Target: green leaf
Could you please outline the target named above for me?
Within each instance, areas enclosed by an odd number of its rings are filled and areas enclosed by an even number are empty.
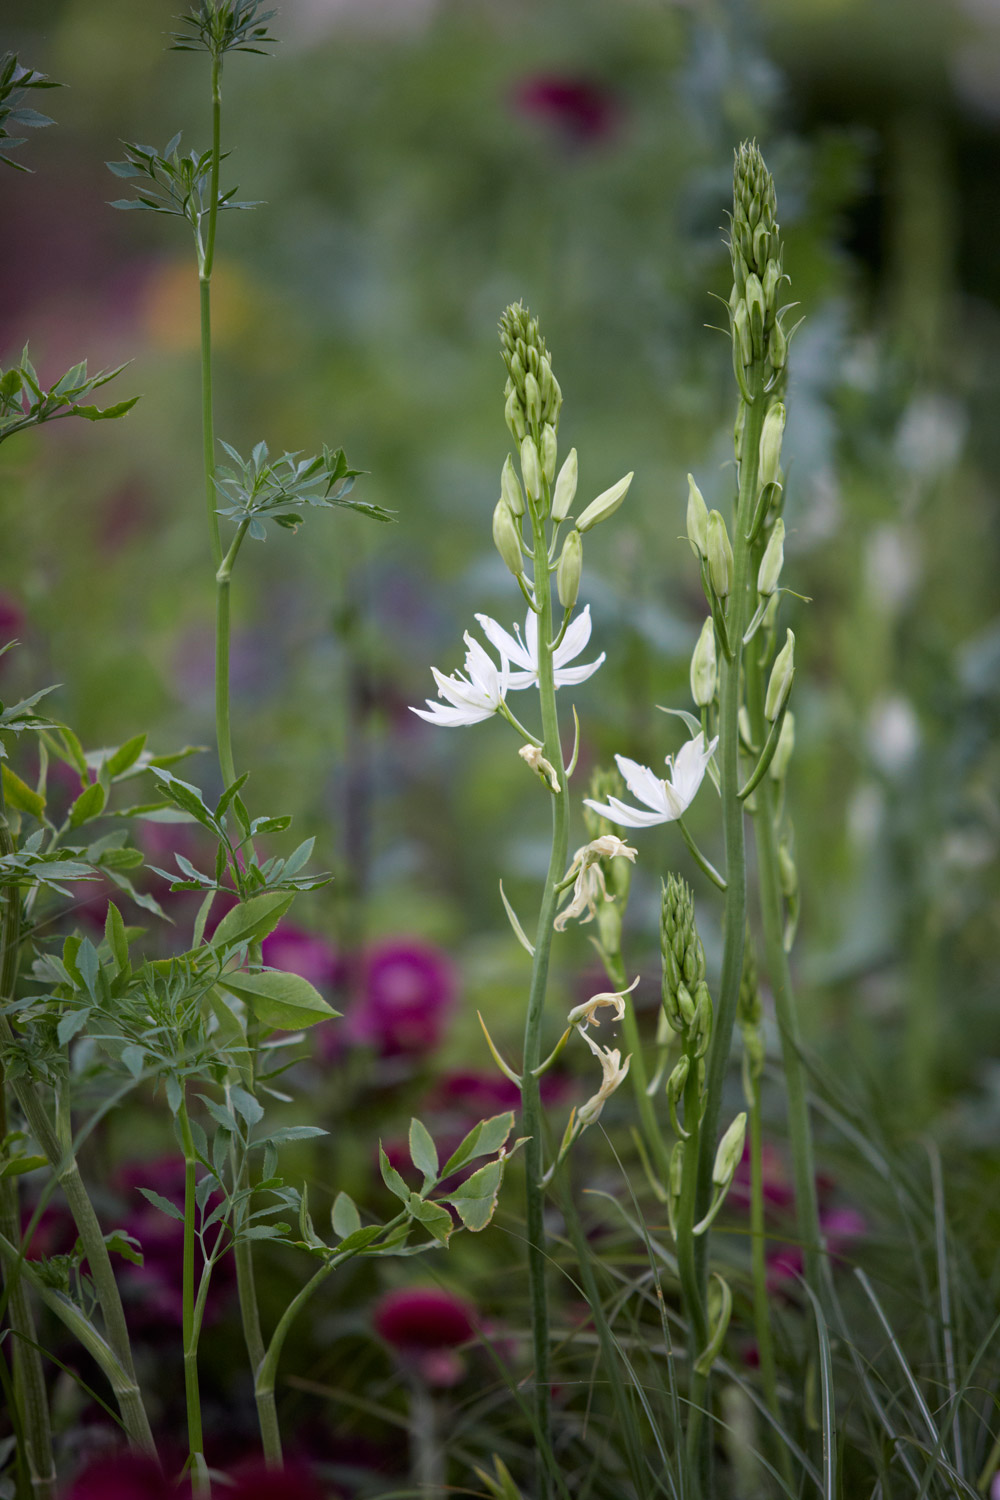
[[[339,1239],[343,1239],[359,1230],[362,1226],[359,1212],[355,1204],[348,1194],[342,1191],[337,1194],[331,1212],[331,1221],[334,1232]]]
[[[294,892],[271,892],[256,896],[234,908],[222,918],[212,937],[211,946],[219,950],[245,943],[262,942],[275,928],[294,900]]]
[[[151,766],[152,771],[172,801],[204,826],[215,833],[219,831],[216,823],[204,802],[201,792],[197,787],[178,778],[159,766]]]
[[[120,974],[131,972],[128,941],[124,922],[117,907],[113,902],[109,902],[105,925],[105,938]]]
[[[11,1177],[23,1175],[48,1164],[48,1158],[43,1155],[24,1155],[12,1158],[5,1162],[0,1169],[0,1177]]]
[[[252,1127],[262,1119],[264,1114],[263,1106],[249,1092],[238,1085],[230,1087],[230,1096],[233,1105],[248,1126]]]
[[[498,1160],[487,1164],[477,1170],[462,1185],[458,1193],[450,1196],[447,1201],[452,1203],[466,1228],[474,1232],[480,1231],[488,1225],[495,1210],[504,1170],[504,1161]]]
[[[107,420],[121,417],[131,410],[140,398],[136,396],[114,404],[102,409],[94,405],[74,405],[73,410],[75,414],[91,421]]]
[[[480,1122],[472,1128],[445,1164],[441,1177],[448,1177],[475,1157],[492,1154],[504,1145],[514,1125],[514,1112],[508,1112]]]
[[[4,795],[8,804],[19,811],[27,813],[39,819],[43,816],[46,804],[46,799],[28,785],[5,764],[2,769]]]
[[[341,1241],[336,1248],[338,1254],[355,1252],[365,1248],[382,1232],[382,1225],[369,1225],[352,1232]]]
[[[261,1023],[271,1029],[298,1030],[339,1015],[307,980],[298,975],[271,970],[258,973],[231,972],[223,976],[219,983],[248,1005]]]
[[[413,1218],[420,1222],[437,1241],[446,1245],[455,1228],[454,1220],[448,1210],[439,1204],[423,1200],[417,1194],[412,1194],[408,1206]]]
[[[296,1126],[282,1127],[268,1134],[266,1139],[275,1145],[289,1142],[315,1138],[327,1135],[329,1132],[319,1126]]]
[[[57,1026],[57,1038],[60,1046],[64,1046],[85,1027],[89,1019],[90,1009],[85,1008],[66,1013],[60,1019]]]
[[[142,733],[128,740],[110,755],[106,763],[108,772],[112,779],[122,774],[136,762],[141,754],[147,738],[146,734]]]
[[[153,1190],[139,1186],[138,1191],[151,1203],[170,1217],[180,1222],[184,1222],[184,1213],[167,1199]]]
[[[384,1182],[391,1192],[404,1203],[408,1203],[410,1196],[410,1190],[402,1177],[391,1165],[383,1147],[380,1142],[379,1149],[379,1161],[381,1174]]]
[[[132,1235],[122,1229],[117,1229],[104,1236],[104,1241],[109,1251],[117,1254],[138,1267],[142,1267],[144,1263],[144,1258],[139,1241]]]
[[[106,802],[106,793],[104,787],[98,782],[93,782],[75,800],[70,809],[69,816],[69,827],[76,828],[96,817],[102,812]]]
[[[142,1073],[146,1059],[146,1051],[141,1045],[133,1043],[123,1048],[121,1054],[121,1061],[134,1079],[138,1080]]]
[[[234,1115],[228,1108],[220,1104],[203,1094],[199,1094],[209,1113],[224,1130],[234,1135],[238,1133],[237,1123]]]
[[[415,1167],[422,1173],[425,1179],[425,1184],[437,1180],[439,1165],[438,1153],[432,1137],[420,1120],[412,1118],[409,1133],[409,1146],[411,1158]]]

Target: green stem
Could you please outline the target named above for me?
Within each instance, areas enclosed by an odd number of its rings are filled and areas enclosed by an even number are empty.
[[[690,1057],[690,1068],[684,1090],[684,1125],[690,1136],[682,1147],[684,1155],[680,1198],[677,1206],[675,1239],[679,1277],[685,1313],[689,1328],[689,1402],[686,1441],[688,1457],[697,1496],[701,1493],[700,1483],[706,1479],[702,1446],[703,1416],[707,1392],[707,1377],[696,1372],[696,1362],[709,1343],[706,1290],[700,1278],[697,1257],[699,1238],[693,1234],[696,1210],[702,1101],[697,1059]]]
[[[189,1452],[193,1473],[198,1474],[197,1459],[204,1451],[197,1358],[198,1331],[195,1325],[195,1235],[197,1159],[185,1100],[183,1096],[177,1117],[183,1145],[185,1166],[184,1229],[182,1269],[182,1329],[185,1391]]]
[[[653,1101],[648,1092],[648,1079],[639,1030],[631,995],[625,993],[622,1023],[625,1046],[630,1057],[629,1072],[636,1104],[646,1143],[663,1187],[669,1186],[669,1150],[659,1127]],[[620,993],[625,990],[628,982],[623,958],[620,949],[612,953],[602,951],[604,966],[613,988]]]
[[[232,569],[249,524],[247,519],[240,523],[226,556],[219,564],[216,574],[216,666],[215,695],[217,743],[220,768],[224,787],[229,787],[237,779],[232,749],[230,701],[230,589]]]
[[[53,1500],[56,1480],[47,1392],[31,1306],[18,1264],[4,1275],[8,1322],[14,1335],[12,1357],[15,1395],[21,1419],[26,1461],[33,1495],[39,1500]],[[14,999],[21,940],[21,908],[19,887],[9,883],[0,891],[0,1004]],[[21,1241],[21,1231],[18,1180],[16,1176],[0,1177],[0,1231],[15,1245]],[[0,776],[0,855],[13,854],[14,844],[8,822],[2,780]],[[0,1062],[0,1141],[8,1134],[5,1079],[3,1067]]]
[[[766,776],[757,789],[754,821],[760,902],[766,964],[771,983],[782,1050],[795,1189],[798,1232],[803,1248],[806,1281],[818,1297],[821,1293],[821,1269],[825,1256],[820,1226],[811,1131],[797,1011],[783,932],[782,905],[773,780]],[[757,652],[747,653],[747,696],[751,727],[755,737],[763,736],[765,686],[763,665]]]
[[[751,1264],[754,1324],[759,1357],[760,1376],[765,1400],[776,1424],[780,1424],[780,1408],[778,1399],[775,1354],[771,1328],[766,1267],[766,1238],[763,1181],[763,1146],[760,1077],[750,1077],[748,1094],[750,1137],[751,1190],[750,1220],[751,1224]],[[787,1446],[779,1439],[772,1447],[776,1447],[779,1467],[789,1489],[793,1489],[793,1475]]]
[[[206,498],[213,562],[218,569],[223,556],[217,509],[218,501],[215,485],[215,452],[212,368],[211,297],[211,277],[213,268],[218,207],[218,190],[221,153],[221,59],[215,57],[212,68],[213,130],[208,227],[205,243],[198,242],[200,303],[203,461]]]
[[[558,724],[552,657],[552,602],[544,521],[532,510],[536,602],[538,607],[538,674],[544,754],[555,770],[561,791],[552,794],[553,821],[550,861],[540,907],[525,1028],[522,1092],[522,1121],[528,1139],[525,1150],[525,1182],[529,1280],[535,1374],[535,1413],[542,1447],[551,1450],[549,1371],[549,1334],[543,1177],[544,1173],[543,1126],[539,1082],[532,1072],[540,1063],[544,1004],[554,920],[559,899],[557,889],[566,868],[569,819],[569,795]],[[539,1472],[540,1500],[552,1493],[548,1470],[542,1463]]]

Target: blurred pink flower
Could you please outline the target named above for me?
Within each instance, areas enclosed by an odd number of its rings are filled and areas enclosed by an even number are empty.
[[[181,1488],[168,1480],[154,1459],[139,1454],[121,1453],[115,1455],[102,1457],[89,1464],[64,1494],[63,1500],[182,1500],[191,1493],[186,1481]]]
[[[327,1492],[307,1465],[295,1461],[285,1464],[280,1471],[267,1466],[262,1459],[255,1459],[237,1468],[231,1475],[232,1484],[221,1491],[231,1500],[287,1500],[290,1496],[297,1500],[324,1500]]]
[[[26,622],[26,617],[21,607],[11,594],[0,591],[0,647],[5,646],[12,641],[21,638]],[[6,667],[8,658],[5,654],[0,660],[0,672]]]
[[[474,1310],[468,1303],[445,1290],[434,1288],[402,1288],[385,1294],[378,1300],[373,1311],[373,1325],[376,1332],[405,1363],[416,1369],[430,1385],[453,1386],[461,1378],[464,1366],[455,1350],[474,1336],[476,1329]]]
[[[764,1202],[778,1208],[788,1207],[794,1200],[794,1194],[781,1152],[773,1144],[765,1142],[762,1146],[762,1182]],[[730,1205],[749,1211],[751,1192],[750,1144],[747,1140],[733,1179],[729,1197]]]
[[[867,1233],[868,1224],[861,1212],[849,1206],[821,1210],[818,1218],[831,1260],[836,1260],[846,1254],[853,1245]],[[767,1256],[767,1282],[769,1291],[787,1290],[789,1283],[802,1276],[804,1267],[803,1250],[797,1245],[786,1243]]]
[[[270,967],[299,975],[325,994],[341,980],[343,966],[335,948],[328,939],[287,922],[282,921],[262,943],[263,962]]]
[[[578,146],[593,144],[612,135],[620,117],[618,101],[603,85],[590,79],[568,75],[540,75],[524,80],[515,91],[513,101],[516,110],[549,126],[571,145]]]
[[[369,949],[363,961],[361,996],[348,1013],[344,1032],[348,1040],[374,1048],[381,1056],[418,1055],[431,1051],[440,1044],[456,998],[456,975],[449,957],[436,947],[414,938],[391,938]]]

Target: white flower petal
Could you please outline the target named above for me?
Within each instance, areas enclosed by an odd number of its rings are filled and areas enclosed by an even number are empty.
[[[562,667],[554,672],[554,686],[575,685],[586,680],[596,672],[605,660],[605,652],[600,655],[594,662],[578,667]]]
[[[590,608],[588,604],[579,615],[570,623],[560,645],[553,654],[553,664],[557,668],[574,659],[586,646],[591,634],[591,625]]]
[[[678,753],[674,761],[670,782],[673,790],[682,803],[681,814],[689,806],[702,782],[708,762],[718,742],[717,736],[706,749],[703,732],[690,740]]]
[[[640,828],[653,826],[671,819],[665,812],[650,812],[630,807],[615,797],[611,797],[608,805],[599,803],[591,799],[584,799],[584,803],[617,826]]]
[[[652,770],[623,756],[616,755],[615,760],[630,792],[640,801],[661,815],[666,811],[663,782]]]
[[[527,670],[532,670],[533,664],[522,642],[509,633],[492,617],[479,613],[475,617],[487,638],[503,658]]]

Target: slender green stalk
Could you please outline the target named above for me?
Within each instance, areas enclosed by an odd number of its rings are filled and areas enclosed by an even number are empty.
[[[18,1263],[5,1275],[8,1322],[14,1335],[12,1360],[15,1394],[23,1430],[26,1459],[33,1495],[39,1500],[50,1500],[55,1492],[55,1471],[47,1394],[30,1301]],[[8,883],[0,893],[0,1004],[14,999],[20,947],[21,900],[18,886]],[[21,1236],[18,1180],[16,1176],[0,1177],[0,1232],[16,1245]],[[8,823],[2,781],[0,777],[0,855],[14,853],[14,843]],[[5,1077],[0,1063],[0,1141],[8,1134]]]
[[[550,1449],[549,1333],[543,1187],[543,1127],[539,1081],[532,1073],[542,1060],[541,1045],[544,1005],[554,921],[559,898],[557,888],[565,872],[568,851],[569,795],[558,725],[552,656],[553,616],[548,555],[544,520],[532,511],[536,603],[538,608],[538,672],[544,755],[555,771],[560,791],[552,793],[553,820],[550,861],[540,907],[525,1028],[522,1094],[522,1120],[528,1139],[525,1151],[525,1181],[529,1279],[535,1376],[535,1414],[544,1446]],[[551,1493],[547,1470],[542,1466],[539,1475],[541,1498]]]
[[[709,1379],[696,1370],[696,1361],[710,1341],[707,1311],[707,1291],[700,1278],[698,1263],[698,1245],[706,1236],[694,1236],[698,1178],[697,1167],[701,1137],[699,1117],[703,1105],[696,1060],[692,1055],[690,1069],[684,1091],[684,1124],[690,1136],[683,1144],[685,1159],[680,1198],[677,1205],[675,1240],[683,1303],[690,1330],[689,1358],[690,1374],[686,1446],[693,1477],[704,1478],[702,1446],[703,1417]]]
[[[766,964],[772,988],[782,1051],[799,1236],[802,1241],[806,1281],[818,1296],[821,1291],[820,1276],[824,1255],[816,1190],[815,1169],[799,1026],[787,952],[784,945],[780,872],[775,821],[774,782],[765,776],[754,794],[757,803],[754,818],[760,902]],[[766,731],[764,712],[765,679],[759,652],[748,651],[746,666],[748,709],[753,735],[760,740]]]
[[[759,361],[751,373],[750,393],[755,398],[746,411],[733,549],[734,577],[729,606],[730,638],[733,645],[733,660],[721,659],[719,749],[726,871],[722,971],[711,1041],[706,1061],[705,1112],[702,1123],[696,1207],[699,1219],[708,1210],[712,1189],[711,1179],[724,1084],[739,996],[746,918],[746,867],[743,805],[739,798],[739,710],[743,653],[742,636],[748,622],[750,551],[747,534],[757,496],[758,454],[764,415],[763,374]],[[707,1283],[707,1236],[703,1236],[698,1252],[699,1274],[703,1288]]]
[[[667,1186],[669,1178],[669,1150],[661,1132],[652,1099],[648,1092],[648,1079],[638,1025],[631,996],[624,993],[624,1012],[622,1023],[625,1046],[630,1057],[629,1072],[638,1113],[647,1145],[663,1186]],[[606,971],[614,990],[624,992],[628,983],[623,957],[619,951],[603,954]]]
[[[197,1457],[204,1453],[204,1448],[197,1359],[197,1330],[195,1326],[195,1236],[197,1159],[185,1101],[182,1097],[178,1116],[185,1161],[184,1226],[182,1270],[182,1329],[186,1409],[190,1460],[193,1472],[198,1475]]]
[[[215,485],[215,451],[212,364],[211,286],[218,210],[218,192],[221,149],[221,59],[215,57],[212,66],[213,131],[208,224],[204,243],[198,239],[200,308],[203,463],[208,519],[214,565],[218,568],[223,556],[217,507],[218,501]]]
[[[250,522],[244,521],[239,525],[229,549],[216,571],[216,671],[215,694],[217,747],[224,788],[228,787],[237,779],[232,749],[230,697],[230,592],[232,568]]]
[[[748,1101],[750,1137],[751,1191],[750,1217],[751,1229],[751,1264],[754,1326],[758,1350],[760,1375],[765,1401],[776,1423],[780,1421],[774,1344],[771,1330],[766,1263],[766,1239],[763,1182],[763,1145],[761,1087],[759,1076],[750,1076]],[[779,1440],[776,1445],[778,1462],[784,1479],[791,1489],[793,1477],[787,1444]]]

